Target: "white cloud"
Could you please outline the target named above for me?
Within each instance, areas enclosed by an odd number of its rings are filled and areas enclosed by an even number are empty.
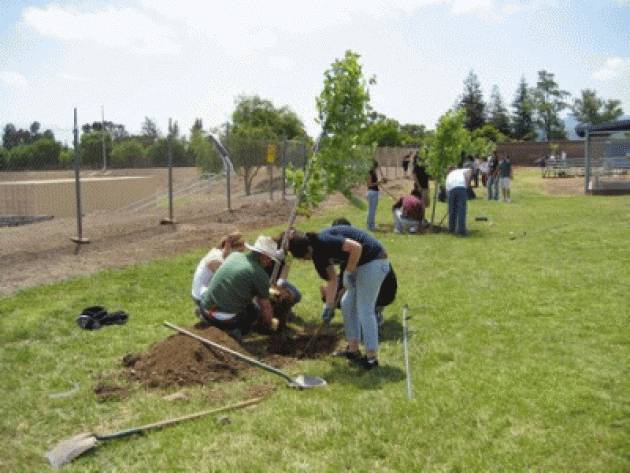
[[[18,72],[12,71],[0,71],[0,82],[4,83],[7,87],[17,89],[26,89],[28,86],[28,81],[25,76]]]
[[[64,80],[72,82],[86,82],[90,80],[89,78],[82,76],[67,73],[63,72],[57,73],[57,77]]]
[[[611,57],[606,59],[602,67],[593,73],[592,77],[597,80],[606,82],[627,76],[630,80],[630,58],[615,57]]]
[[[72,7],[53,4],[43,7],[30,7],[24,11],[23,20],[26,25],[45,36],[67,42],[88,41],[108,47],[123,48],[136,53],[148,53],[152,54],[167,53],[177,53],[180,49],[173,31],[166,26],[157,23],[139,9],[127,7],[111,7],[89,11],[82,11]]]

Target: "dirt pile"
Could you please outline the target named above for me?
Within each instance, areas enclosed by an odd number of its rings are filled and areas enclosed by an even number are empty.
[[[247,366],[233,357],[218,350],[204,345],[193,338],[180,334],[175,334],[162,341],[155,344],[144,354],[128,354],[123,359],[123,364],[126,368],[126,373],[129,378],[140,382],[150,387],[164,387],[177,385],[206,384],[210,382],[225,381],[238,377],[239,372]],[[197,325],[191,331],[205,338],[218,343],[233,350],[245,353],[243,347],[235,340],[224,332],[217,328]]]

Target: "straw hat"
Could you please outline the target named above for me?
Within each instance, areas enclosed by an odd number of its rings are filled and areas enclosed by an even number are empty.
[[[254,245],[250,245],[246,242],[245,245],[249,250],[266,255],[267,256],[276,262],[280,263],[282,259],[282,251],[278,250],[276,241],[272,238],[268,236],[260,235],[255,242]]]

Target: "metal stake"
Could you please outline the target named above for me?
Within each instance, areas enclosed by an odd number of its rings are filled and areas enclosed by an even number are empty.
[[[77,221],[77,236],[70,239],[79,245],[89,243],[89,239],[83,238],[82,229],[82,208],[81,201],[80,178],[80,157],[78,137],[78,127],[77,110],[75,106],[74,111],[74,127],[73,131],[74,137],[74,160],[75,182],[76,207]]]
[[[412,386],[411,375],[409,366],[408,345],[408,337],[407,318],[408,306],[406,303],[403,307],[403,337],[404,355],[404,359],[406,375],[406,380],[407,396],[410,401],[413,397],[412,392]]]

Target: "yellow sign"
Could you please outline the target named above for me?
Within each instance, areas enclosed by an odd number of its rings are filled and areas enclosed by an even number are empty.
[[[267,148],[267,161],[269,164],[273,164],[275,162],[276,158],[276,149],[277,149],[275,144],[269,144]]]

